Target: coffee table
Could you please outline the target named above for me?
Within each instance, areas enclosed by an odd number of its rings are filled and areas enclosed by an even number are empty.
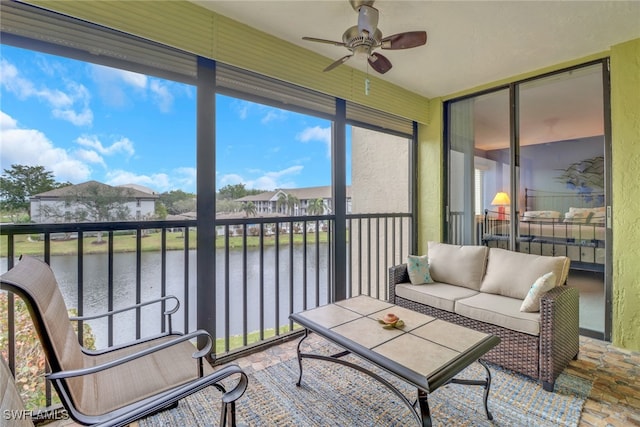
[[[427,396],[444,384],[453,383],[484,387],[484,407],[488,420],[493,419],[487,405],[491,381],[490,368],[479,358],[500,342],[499,337],[483,333],[366,296],[358,296],[334,303],[292,314],[290,318],[305,328],[305,335],[298,344],[297,351],[300,374],[296,385],[300,386],[302,379],[302,358],[308,358],[329,361],[345,365],[371,376],[397,395],[411,410],[419,425],[431,426],[431,418]],[[416,387],[418,394],[416,402],[411,402],[393,385],[383,377],[360,365],[340,358],[350,353],[366,360]],[[330,356],[301,352],[301,345],[312,331],[346,350]],[[453,378],[476,360],[486,369],[486,378],[482,380]],[[384,329],[378,320],[390,312],[396,314],[405,323],[403,328]]]

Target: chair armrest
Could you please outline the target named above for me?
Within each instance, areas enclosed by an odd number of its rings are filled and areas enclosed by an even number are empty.
[[[404,283],[409,282],[409,278],[407,268],[407,263],[402,264],[390,267],[388,271],[389,275],[389,297],[388,301],[395,304],[395,286],[400,283]]]
[[[557,377],[567,365],[571,359],[575,358],[579,350],[579,292],[577,288],[562,285],[554,288],[542,296],[540,304],[540,379],[546,382],[553,383]]]
[[[97,319],[110,316],[150,305],[164,302],[172,299],[175,303],[175,305],[172,309],[165,310],[163,314],[166,318],[169,332],[173,332],[172,323],[172,318],[171,316],[177,312],[180,306],[178,298],[172,295],[168,295],[163,297],[162,297],[119,309],[110,311],[95,315],[85,316],[77,316],[68,318],[71,321],[84,321]]]
[[[192,356],[195,359],[201,359],[209,353],[213,345],[212,339],[209,333],[203,330],[198,330],[187,334],[179,336],[173,339],[148,348],[112,361],[87,368],[58,372],[47,374],[47,379],[54,380],[82,376],[96,373],[131,361],[139,358],[162,350],[183,342],[202,336],[207,337],[207,343],[203,348],[194,352]]]
[[[167,310],[162,314],[169,316],[175,313],[179,309],[180,305],[178,298],[172,295],[167,296],[163,297],[152,300],[147,301],[123,308],[102,313],[95,315],[70,317],[69,320],[74,321],[82,321],[98,319],[104,317],[110,316],[135,309],[169,300],[175,300],[175,306],[171,309]]]

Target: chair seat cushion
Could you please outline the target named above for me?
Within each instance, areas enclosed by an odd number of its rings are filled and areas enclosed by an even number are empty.
[[[409,283],[403,283],[396,285],[395,292],[397,296],[436,308],[452,312],[454,311],[455,301],[462,298],[466,298],[477,294],[478,292],[468,288],[442,283],[435,282],[428,285],[413,285]]]
[[[79,380],[82,384],[75,383],[77,390],[81,390],[77,404],[78,409],[87,415],[98,415],[106,413],[165,391],[198,378],[197,360],[190,357],[197,349],[191,342],[186,341],[161,351],[95,374],[86,376]],[[111,352],[91,358],[95,365],[118,359],[132,353],[169,340],[174,337],[164,337]],[[203,364],[205,376],[213,370],[206,360]]]
[[[521,312],[520,310],[523,300],[499,295],[483,293],[479,293],[476,295],[455,301],[455,313],[476,320],[535,336],[539,336],[540,332],[540,313],[533,313]]]

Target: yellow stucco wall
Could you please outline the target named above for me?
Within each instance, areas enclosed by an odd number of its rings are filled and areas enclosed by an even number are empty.
[[[418,125],[418,150],[417,185],[418,199],[417,203],[418,227],[418,236],[417,249],[419,254],[426,254],[428,240],[441,241],[443,234],[442,226],[443,176],[443,145],[442,138],[443,122],[442,118],[443,110],[443,101],[438,98],[430,101],[431,123],[427,125]]]
[[[640,97],[640,38],[612,47],[610,56],[612,137],[612,187],[613,221],[613,308],[612,341],[614,345],[629,349],[640,350],[640,184]]]

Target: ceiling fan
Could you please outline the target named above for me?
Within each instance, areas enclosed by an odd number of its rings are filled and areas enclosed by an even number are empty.
[[[426,44],[427,36],[426,31],[413,31],[400,33],[389,36],[383,38],[381,30],[377,28],[379,13],[377,9],[373,7],[374,0],[365,1],[361,0],[349,0],[353,9],[358,12],[358,24],[347,29],[342,36],[342,42],[303,36],[304,40],[346,47],[351,53],[339,59],[328,66],[322,71],[329,71],[344,63],[352,57],[365,57],[373,69],[379,73],[384,74],[392,68],[391,62],[383,55],[373,51],[378,48],[392,50],[404,49],[416,47]]]

